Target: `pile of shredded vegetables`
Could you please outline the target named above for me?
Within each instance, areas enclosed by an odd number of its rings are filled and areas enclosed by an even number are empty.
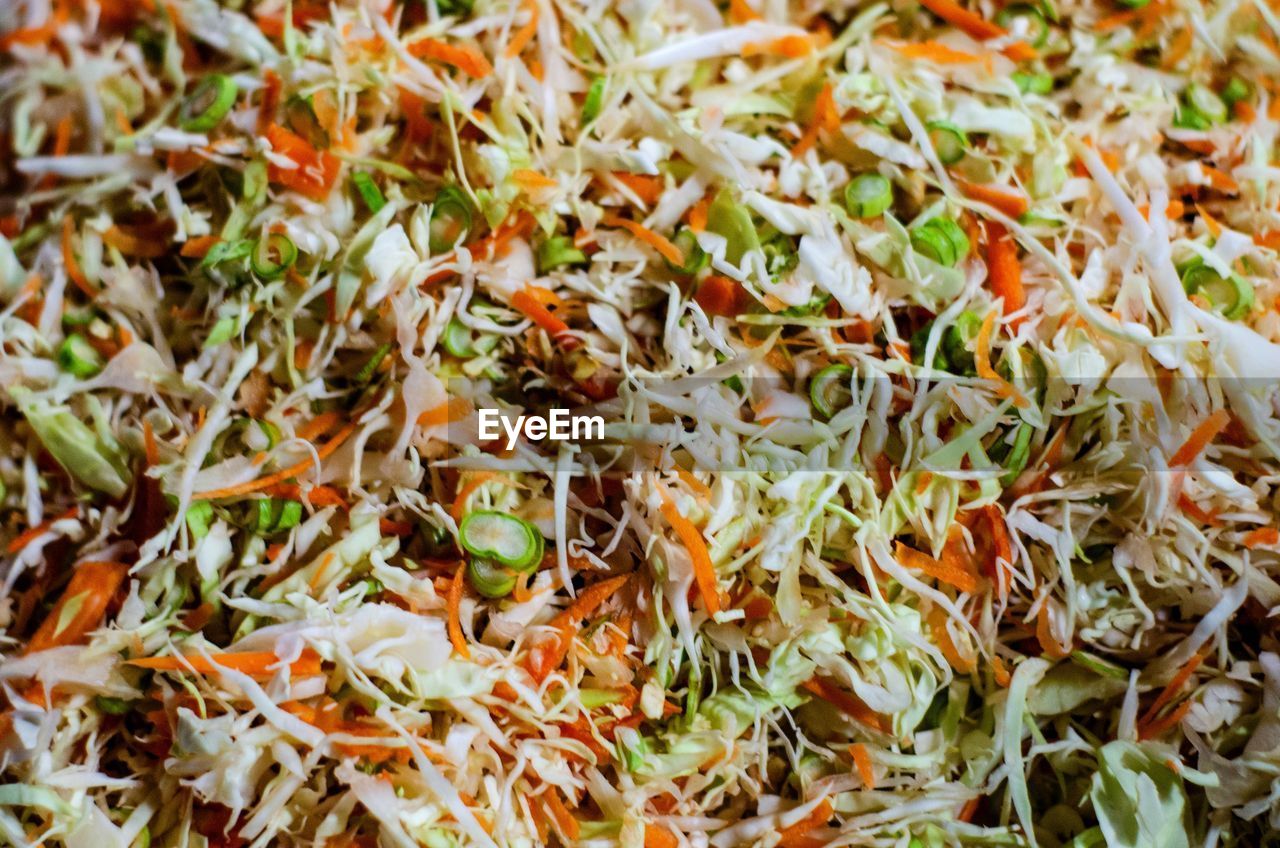
[[[0,843],[56,846],[757,846],[1257,846],[1280,829],[1280,306],[1279,12],[1268,0],[1033,1],[640,0],[12,0],[0,9]],[[603,417],[603,440],[483,442],[475,421],[487,407],[512,415],[562,408]]]

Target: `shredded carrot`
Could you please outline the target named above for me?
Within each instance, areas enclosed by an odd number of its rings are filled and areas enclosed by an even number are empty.
[[[576,347],[577,340],[570,336],[565,335],[570,329],[568,325],[544,306],[538,297],[526,288],[516,292],[511,298],[511,306],[518,310],[532,320],[554,339],[563,344],[570,344]]]
[[[688,552],[693,566],[695,581],[708,612],[713,616],[721,611],[721,605],[714,566],[701,531],[679,512],[664,485],[659,484],[659,492],[663,501],[660,511],[664,517],[673,528]]]
[[[464,658],[469,659],[469,648],[466,642],[461,626],[460,615],[460,605],[465,586],[465,578],[466,566],[460,562],[450,582],[447,597],[447,628],[450,641],[455,651]]]
[[[1219,526],[1221,522],[1216,513],[1202,509],[1193,499],[1184,492],[1180,492],[1177,498],[1177,504],[1180,510],[1198,523],[1210,526]]]
[[[833,132],[839,128],[839,113],[835,104],[832,85],[828,82],[823,84],[814,101],[812,117],[803,135],[792,148],[792,157],[800,157],[817,143],[820,130],[825,129],[829,132]]]
[[[1223,409],[1219,409],[1209,416],[1197,426],[1186,440],[1169,459],[1169,468],[1175,468],[1185,466],[1189,464],[1206,449],[1221,432],[1230,424],[1231,418],[1230,413]]]
[[[979,376],[996,383],[995,390],[998,395],[1011,399],[1017,407],[1024,408],[1029,405],[1028,399],[1011,383],[998,373],[990,364],[990,350],[991,336],[996,314],[994,311],[987,315],[982,324],[975,342],[975,366]]]
[[[1206,177],[1214,188],[1220,191],[1233,194],[1239,192],[1239,186],[1235,179],[1226,173],[1218,169],[1200,162],[1200,167],[1202,172]]]
[[[561,801],[558,790],[553,786],[549,786],[544,795],[546,804],[558,828],[563,836],[571,842],[578,840],[580,833],[579,823]]]
[[[636,222],[611,215],[607,215],[604,220],[606,226],[620,227],[626,229],[634,236],[652,247],[670,263],[678,267],[683,266],[685,259],[682,251],[666,238]]]
[[[90,298],[96,297],[97,292],[84,275],[74,251],[72,240],[74,223],[69,214],[63,217],[62,226],[61,251],[67,275],[77,287]]]
[[[127,256],[143,258],[157,258],[164,255],[168,252],[168,246],[162,242],[145,236],[132,233],[116,225],[114,225],[101,235],[104,243],[114,247]]]
[[[929,61],[939,64],[965,64],[978,63],[986,61],[986,57],[971,53],[956,50],[946,45],[936,41],[892,43],[893,49],[908,59]]]
[[[55,128],[55,135],[52,156],[57,157],[65,156],[70,151],[70,143],[73,130],[73,117],[69,112],[59,120]],[[47,174],[40,182],[40,189],[48,189],[57,183],[57,177],[53,174]]]
[[[327,198],[341,168],[341,160],[326,151],[318,150],[305,139],[285,128],[273,123],[267,127],[265,134],[274,152],[286,157],[296,164],[297,168],[284,168],[272,163],[268,163],[268,178],[271,182],[280,184],[297,191],[313,200],[321,201]]]
[[[761,19],[761,15],[744,0],[730,0],[729,5],[729,16],[732,23],[739,24]]]
[[[731,316],[738,314],[739,295],[741,288],[735,280],[719,275],[711,275],[701,282],[693,298],[708,315]]]
[[[1253,105],[1246,101],[1242,100],[1233,104],[1233,111],[1236,118],[1242,122],[1251,124],[1255,122],[1257,118],[1257,114]]]
[[[1203,221],[1208,231],[1213,238],[1218,238],[1223,230],[1223,226],[1206,210],[1198,203],[1194,205],[1199,216]]]
[[[1001,52],[1009,59],[1016,62],[1023,62],[1035,60],[1039,55],[1037,50],[1031,45],[1023,41],[1016,41],[1003,48]]]
[[[490,75],[493,70],[489,62],[479,50],[468,45],[453,45],[433,38],[426,38],[414,42],[407,47],[408,52],[413,56],[452,65],[472,77],[479,79]]]
[[[957,817],[962,822],[970,822],[976,814],[981,802],[981,795],[968,800],[961,809]]]
[[[496,472],[488,471],[476,471],[466,484],[460,488],[450,508],[450,514],[456,522],[460,522],[466,513],[467,503],[472,494],[482,485],[499,477]]]
[[[895,546],[895,555],[904,567],[921,571],[933,578],[952,586],[963,593],[975,594],[979,587],[978,575],[967,569],[958,566],[951,557],[946,557],[947,561],[942,561],[896,541]]]
[[[801,684],[802,688],[832,705],[858,722],[878,730],[887,732],[890,727],[888,720],[871,709],[854,694],[846,692],[833,682],[820,677],[815,677]]]
[[[295,431],[296,438],[308,441],[313,441],[318,437],[328,432],[342,420],[342,416],[337,411],[329,410],[315,416]]]
[[[129,572],[129,567],[125,562],[82,562],[76,568],[57,603],[28,643],[26,650],[28,654],[60,646],[78,644],[101,623],[108,605]]]
[[[1007,34],[1005,29],[977,14],[966,9],[952,0],[921,0],[921,5],[945,21],[960,29],[978,40],[986,40]]]
[[[688,224],[691,230],[695,233],[701,233],[706,229],[709,206],[711,201],[709,197],[703,197],[691,208],[688,214]],[[1280,244],[1280,238],[1278,238],[1276,243]]]
[[[1265,546],[1274,546],[1280,543],[1280,531],[1272,527],[1262,527],[1249,532],[1244,538],[1243,543],[1247,549],[1254,549]]]
[[[1048,601],[1041,606],[1036,618],[1036,637],[1044,655],[1054,659],[1063,659],[1071,653],[1071,649],[1060,644],[1052,632]]]
[[[11,541],[6,549],[6,553],[15,554],[21,551],[35,539],[47,532],[55,522],[75,518],[79,512],[78,507],[72,507],[62,514],[54,518],[45,521],[23,532]]]
[[[704,501],[710,502],[713,494],[711,489],[691,472],[683,468],[677,467],[675,473],[684,484],[698,497]]]
[[[556,187],[558,183],[555,179],[539,173],[530,169],[516,169],[511,175],[514,180],[523,190],[527,192]]]
[[[194,494],[193,500],[210,500],[237,496],[261,490],[303,473],[313,466],[313,460],[307,459],[275,473],[247,482],[227,487]],[[355,431],[359,425],[353,422],[344,427],[322,446],[317,449],[316,456],[321,462],[333,454]]]
[[[826,825],[832,816],[834,811],[832,803],[828,798],[824,799],[802,820],[780,831],[776,848],[814,848],[825,843],[809,835],[810,831]]]
[[[635,174],[622,171],[614,171],[611,175],[624,184],[641,200],[647,205],[651,206],[657,203],[661,196],[664,186],[663,178],[658,175]]]
[[[206,235],[193,238],[184,243],[179,252],[181,256],[189,258],[202,258],[208,254],[212,247],[221,241],[220,237],[212,235]]]
[[[419,415],[417,421],[418,425],[424,427],[436,426],[457,421],[469,414],[472,408],[470,402],[464,397],[454,397],[449,399],[444,403],[426,410]]]
[[[1151,705],[1137,722],[1139,727],[1152,724],[1161,710],[1175,698],[1183,686],[1187,683],[1203,661],[1204,657],[1203,653],[1197,652],[1181,667],[1170,681],[1161,691]]]
[[[968,197],[991,206],[1011,218],[1015,219],[1019,218],[1029,210],[1029,201],[1026,195],[1020,191],[1004,186],[997,186],[971,183],[965,180],[957,179],[957,184]]]
[[[1005,666],[1003,660],[998,656],[993,655],[990,660],[994,681],[1003,688],[1007,688],[1010,684],[1011,680],[1011,674]]]
[[[956,671],[961,674],[969,674],[973,672],[976,666],[975,660],[961,653],[955,643],[947,626],[949,617],[943,608],[934,604],[929,610],[926,619],[934,640],[944,656]]]
[[[752,42],[745,45],[740,53],[744,59],[759,55],[769,55],[790,58],[797,58],[809,55],[815,50],[814,40],[808,35],[793,34],[774,39],[766,42]]]
[[[663,826],[647,823],[644,827],[644,848],[677,848],[679,843],[676,836]]]
[[[863,743],[854,743],[849,746],[848,750],[856,768],[862,780],[864,789],[874,789],[876,784],[872,761],[867,746]]]
[[[621,591],[631,577],[628,573],[603,580],[583,589],[575,600],[552,620],[551,625],[558,630],[558,636],[534,648],[526,659],[526,668],[535,679],[540,681],[563,662],[568,653],[575,632],[583,619],[607,600]]]
[[[529,17],[526,23],[516,33],[504,51],[505,58],[514,58],[522,52],[536,33],[539,13],[538,5],[536,0],[524,0],[522,5],[528,12]]]
[[[987,260],[990,288],[994,296],[1003,299],[1003,312],[1007,316],[1023,307],[1026,301],[1026,296],[1022,281],[1022,270],[1017,254],[1017,245],[1002,224],[988,219],[984,224],[987,243]]]
[[[1184,702],[1167,715],[1150,723],[1138,727],[1138,738],[1143,741],[1158,737],[1181,722],[1192,706],[1192,701],[1188,700]]]
[[[1161,65],[1166,70],[1174,68],[1189,52],[1193,43],[1193,32],[1191,27],[1180,27],[1171,44],[1162,52]]]
[[[129,665],[157,671],[192,671],[202,674],[213,674],[224,668],[244,673],[256,677],[271,677],[284,663],[273,651],[246,651],[214,654],[207,658],[200,655],[169,656],[145,658],[127,661]],[[291,676],[315,676],[321,673],[321,659],[318,653],[308,648],[303,650],[299,659],[288,665]]]

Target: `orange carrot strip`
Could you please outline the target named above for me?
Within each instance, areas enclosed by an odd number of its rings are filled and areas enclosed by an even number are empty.
[[[941,607],[934,605],[929,610],[926,619],[934,639],[944,656],[956,671],[961,674],[969,674],[975,669],[976,664],[973,658],[965,656],[958,649],[946,625],[949,617]]]
[[[1029,401],[1016,387],[997,372],[990,364],[990,340],[995,318],[995,311],[987,315],[982,324],[975,342],[975,364],[979,377],[996,383],[995,390],[998,395],[1012,399],[1016,407],[1023,408],[1029,405]]]
[[[740,53],[744,59],[759,55],[770,55],[788,58],[798,58],[808,55],[814,51],[815,47],[812,36],[795,34],[782,37],[765,42],[752,42],[745,45]]]
[[[1069,655],[1071,651],[1070,647],[1063,647],[1058,641],[1052,632],[1048,606],[1047,603],[1041,606],[1036,618],[1036,637],[1044,655],[1054,659],[1062,659]]]
[[[637,174],[621,171],[614,171],[611,175],[624,184],[639,198],[647,205],[652,206],[660,199],[664,184],[661,176]]]
[[[99,626],[110,602],[128,573],[129,566],[123,562],[81,562],[76,568],[57,603],[28,643],[25,652],[29,654],[55,647],[80,643],[88,633]]]
[[[997,186],[971,183],[967,181],[958,179],[957,183],[965,194],[970,198],[989,205],[1013,219],[1019,218],[1029,210],[1029,201],[1025,193],[1002,186]]]
[[[604,218],[605,225],[625,228],[634,236],[652,247],[670,263],[678,267],[682,267],[685,261],[683,252],[666,238],[636,222],[609,215]]]
[[[1243,543],[1247,549],[1254,549],[1265,546],[1272,546],[1280,544],[1280,531],[1272,527],[1262,527],[1249,532],[1244,538]]]
[[[827,824],[834,812],[833,804],[828,798],[824,798],[804,819],[780,831],[777,848],[810,848],[822,845],[822,842],[809,835],[810,831]]]
[[[761,15],[757,12],[744,0],[730,0],[729,5],[729,14],[731,22],[739,24],[761,19]]]
[[[803,135],[792,148],[792,157],[799,157],[812,148],[818,139],[819,133],[823,128],[833,132],[839,125],[839,113],[834,101],[833,89],[830,83],[825,83],[814,100],[812,117]]]
[[[1005,35],[1007,32],[1004,28],[961,6],[952,0],[921,0],[921,5],[948,23],[962,30],[976,39],[985,40]]]
[[[303,473],[314,465],[310,458],[287,468],[261,478],[232,486],[193,494],[193,500],[207,500],[233,497],[258,491]],[[352,422],[339,431],[331,440],[317,450],[317,458],[322,461],[335,452],[357,429],[357,424]]]
[[[1201,161],[1200,168],[1215,189],[1227,193],[1237,193],[1239,190],[1239,185],[1230,175],[1218,169],[1205,164]]]
[[[1010,44],[1001,51],[1009,59],[1016,62],[1022,62],[1031,61],[1039,57],[1038,51],[1031,45],[1023,41],[1018,41]]]
[[[963,593],[975,594],[979,588],[978,576],[972,572],[955,566],[948,562],[939,561],[931,556],[901,543],[895,542],[895,555],[906,568],[922,571],[929,576],[952,586]]]
[[[888,732],[890,725],[886,718],[872,710],[855,695],[845,691],[831,681],[820,677],[815,677],[801,684],[802,688],[821,699],[826,701],[858,722],[878,730]]]
[[[136,659],[128,661],[129,665],[153,670],[179,672],[192,671],[202,674],[214,674],[225,668],[244,673],[256,677],[271,677],[284,663],[273,651],[245,651],[214,654],[207,658],[200,655],[168,656]],[[308,648],[304,649],[299,659],[288,665],[292,676],[314,676],[321,672],[321,659],[318,653]]]
[[[471,478],[458,492],[450,509],[450,513],[456,522],[460,522],[465,515],[467,503],[471,495],[482,485],[500,476],[496,472],[488,471],[477,471]]]
[[[690,210],[688,214],[688,223],[691,230],[695,233],[700,233],[706,230],[708,212],[710,203],[710,197],[704,197],[695,204]],[[1277,237],[1277,244],[1280,245],[1280,237]]]
[[[660,511],[664,517],[673,528],[689,554],[693,565],[695,581],[708,611],[712,616],[721,611],[721,606],[718,590],[716,573],[701,531],[690,521],[680,514],[664,485],[659,484],[659,492],[663,501]]]
[[[142,258],[157,258],[164,255],[167,251],[167,246],[163,243],[131,233],[113,224],[102,236],[104,243],[117,248],[123,255]]]
[[[1212,442],[1230,423],[1230,413],[1221,408],[1209,416],[1196,427],[1188,438],[1169,459],[1169,468],[1175,468],[1188,465],[1208,447]]]
[[[579,838],[580,830],[579,824],[561,800],[557,789],[552,786],[544,793],[546,805],[562,835],[570,841],[575,841]]]
[[[317,415],[295,431],[295,437],[307,441],[311,441],[327,432],[340,421],[342,416],[336,411],[330,410]]]
[[[15,554],[19,552],[35,539],[49,530],[55,522],[68,519],[75,518],[78,514],[78,507],[72,507],[62,514],[54,518],[45,521],[36,526],[29,528],[11,541],[6,549],[6,553]]]
[[[652,824],[644,824],[644,848],[677,848],[679,843],[677,837],[663,826]]]
[[[583,589],[576,599],[550,622],[559,632],[557,637],[533,649],[526,660],[526,667],[534,678],[540,681],[563,662],[572,643],[573,636],[584,618],[607,600],[622,590],[631,577],[628,573],[603,580]]]
[[[1219,237],[1223,229],[1222,224],[1215,219],[1201,204],[1197,203],[1195,205],[1198,215],[1203,221],[1208,231],[1215,239]]]
[[[890,46],[896,51],[908,59],[930,61],[940,64],[964,64],[984,62],[987,57],[956,50],[936,41],[925,41],[923,42],[895,43]]]
[[[539,13],[538,6],[536,0],[524,0],[522,6],[528,10],[529,19],[514,36],[504,52],[505,58],[514,58],[522,52],[536,33]]]
[[[277,183],[297,191],[313,200],[322,201],[327,198],[341,169],[341,160],[326,151],[318,150],[307,140],[277,124],[272,124],[266,128],[265,135],[275,152],[291,160],[296,164],[297,168],[285,168],[268,163],[268,178],[270,182]]]
[[[466,398],[460,397],[454,397],[437,406],[426,410],[420,414],[417,420],[417,424],[424,427],[435,426],[456,421],[466,416],[471,410],[470,402]]]
[[[1198,651],[1179,669],[1175,675],[1161,691],[1155,700],[1138,721],[1139,726],[1149,725],[1153,723],[1161,710],[1176,697],[1179,691],[1192,676],[1204,659],[1204,655]]]
[[[864,789],[875,789],[875,778],[872,763],[868,749],[864,743],[852,743],[848,749],[857,770],[862,780]]]
[[[1192,706],[1192,701],[1188,700],[1182,703],[1169,714],[1149,724],[1138,727],[1138,738],[1143,741],[1158,737],[1181,722]]]
[[[482,78],[492,74],[493,68],[482,53],[475,48],[467,45],[452,45],[436,39],[426,38],[415,42],[407,47],[410,54],[416,57],[444,63],[455,67],[474,78]]]
[[[184,243],[179,252],[182,257],[191,258],[202,258],[221,240],[218,236],[210,235],[205,235],[193,238]]]
[[[993,295],[1003,299],[1003,311],[1006,316],[1022,308],[1027,300],[1022,281],[1022,270],[1017,254],[1017,245],[1003,225],[996,221],[986,220],[984,224],[988,246],[987,260],[990,287]]]
[[[718,275],[711,275],[700,284],[694,295],[694,299],[708,315],[731,316],[738,314],[738,297],[741,290],[739,284],[734,280]]]
[[[75,255],[72,242],[73,232],[73,220],[69,214],[63,217],[62,228],[61,250],[65,268],[68,276],[77,287],[90,298],[96,297],[97,293],[84,274]]]
[[[513,179],[527,192],[540,189],[555,188],[559,183],[554,179],[530,169],[518,169],[512,172]]]
[[[460,605],[465,586],[465,578],[466,566],[460,562],[450,582],[447,597],[447,628],[450,641],[455,651],[464,658],[469,659],[469,650],[461,627],[460,616]]]
[[[537,296],[526,288],[516,292],[511,298],[511,306],[518,310],[533,321],[555,339],[559,341],[561,336],[570,330],[569,326],[561,319],[547,309],[541,302]],[[577,341],[568,336],[565,340]]]

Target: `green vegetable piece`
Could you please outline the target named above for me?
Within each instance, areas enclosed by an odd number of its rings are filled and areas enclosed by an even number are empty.
[[[289,128],[315,148],[321,150],[329,148],[331,141],[329,134],[321,124],[315,112],[311,98],[296,95],[289,98],[285,107],[285,119]]]
[[[944,266],[954,266],[967,256],[970,248],[969,240],[961,228],[952,218],[936,217],[911,230],[911,245],[916,252]]]
[[[282,233],[269,233],[267,237],[258,241],[250,257],[251,268],[256,275],[265,280],[279,279],[296,261],[299,250],[290,238]]]
[[[680,251],[685,260],[679,267],[664,259],[668,268],[676,273],[688,276],[696,275],[710,264],[710,258],[701,247],[697,240],[696,235],[692,230],[686,228],[678,231],[673,239],[673,243]]]
[[[893,203],[893,189],[888,179],[879,173],[864,173],[849,182],[845,188],[844,197],[846,209],[852,217],[864,219],[880,217]]]
[[[1008,30],[1012,36],[1028,41],[1035,47],[1042,47],[1049,37],[1049,25],[1041,11],[1032,6],[1024,4],[1014,4],[1004,8],[996,15],[996,23]]]
[[[494,599],[504,597],[514,589],[517,577],[514,571],[482,557],[472,557],[467,564],[467,576],[473,587],[483,596]]]
[[[62,369],[81,379],[86,379],[99,373],[105,364],[103,358],[81,333],[72,333],[66,337],[58,349],[57,358]]]
[[[967,135],[960,127],[948,121],[942,120],[928,122],[927,128],[930,140],[937,154],[939,161],[943,164],[953,164],[961,160],[966,154],[969,142]]]
[[[1253,287],[1246,279],[1232,272],[1225,278],[1207,264],[1194,264],[1185,271],[1182,278],[1183,285],[1188,294],[1201,294],[1209,299],[1213,307],[1229,320],[1236,320],[1247,316],[1255,304],[1255,292]]]
[[[276,524],[280,517],[282,504],[280,500],[272,498],[264,498],[255,501],[255,513],[254,530],[259,533],[268,533],[275,529]]]
[[[179,111],[179,125],[181,129],[191,132],[204,133],[215,128],[226,115],[234,104],[239,91],[233,80],[223,74],[210,74],[203,79],[183,102]]]
[[[565,236],[556,236],[544,240],[537,248],[537,261],[539,272],[544,274],[559,267],[570,265],[584,264],[588,261],[585,253],[574,245],[572,238]]]
[[[272,529],[276,531],[288,530],[297,526],[301,521],[303,511],[301,502],[293,500],[287,500],[282,503],[279,515]]]
[[[95,707],[102,712],[110,715],[119,716],[127,714],[131,708],[131,703],[123,699],[107,696],[97,695],[94,699]]]
[[[1228,106],[1217,94],[1207,87],[1193,82],[1183,91],[1183,101],[1187,109],[1192,110],[1200,115],[1211,124],[1216,124],[1224,122],[1228,115]]]
[[[818,371],[811,379],[809,387],[810,400],[815,410],[824,418],[829,419],[850,402],[852,397],[850,385],[854,368],[845,364],[831,364]]]
[[[439,254],[452,250],[459,242],[467,237],[472,225],[472,213],[470,201],[462,191],[455,186],[450,185],[441,189],[434,201],[429,224],[429,248],[432,253]]]
[[[64,405],[53,405],[46,401],[31,399],[29,391],[13,387],[9,392],[18,403],[28,423],[48,452],[68,474],[86,486],[115,498],[122,497],[128,490],[131,478],[124,460],[115,449],[104,444],[96,434]]]
[[[1187,800],[1181,778],[1167,765],[1168,755],[1132,742],[1115,740],[1098,749],[1098,769],[1093,776],[1089,796],[1107,845],[1111,848],[1188,848],[1188,827],[1184,819],[1187,809]]]
[[[541,532],[531,524],[513,515],[495,511],[477,511],[467,514],[459,528],[460,542],[463,548],[474,557],[494,561],[503,566],[523,571],[533,570],[541,560],[545,544]]]
[[[592,81],[584,100],[581,112],[581,123],[585,126],[593,122],[599,115],[602,109],[607,78],[603,76],[596,76]]]
[[[731,192],[727,189],[722,189],[708,208],[707,230],[726,238],[725,258],[735,265],[739,264],[743,255],[751,251],[761,249],[760,240],[749,211],[745,207],[734,200]]]
[[[364,384],[370,381],[378,368],[391,351],[391,344],[385,343],[378,347],[370,358],[366,362],[357,373],[354,381],[358,384]]]
[[[194,540],[200,540],[208,534],[214,515],[214,511],[212,503],[206,500],[192,502],[185,514],[185,522]]]
[[[1014,442],[1003,463],[1006,473],[1000,477],[1001,486],[1011,486],[1026,467],[1030,457],[1030,445],[1033,434],[1033,428],[1025,422],[1019,424],[1014,437]]]
[[[776,233],[762,242],[761,250],[765,258],[765,266],[771,277],[777,278],[784,276],[794,270],[799,265],[799,257],[793,239],[785,234],[781,233]]]
[[[1229,108],[1234,106],[1237,102],[1241,102],[1246,100],[1251,96],[1252,92],[1251,86],[1239,77],[1232,77],[1221,90],[1220,96],[1223,101]]]
[[[955,321],[943,334],[941,342],[941,353],[945,359],[947,370],[955,374],[971,376],[976,373],[973,355],[968,346],[970,341],[976,338],[981,327],[982,319],[968,309],[958,315]]]
[[[472,330],[453,318],[446,327],[441,341],[449,354],[461,358],[469,358],[488,353],[494,349],[500,340],[494,335],[483,335],[476,339]]]
[[[1054,89],[1054,79],[1052,75],[1046,72],[1039,72],[1029,73],[1020,71],[1012,73],[1012,79],[1022,93],[1027,93],[1041,95],[1049,94]]]
[[[376,215],[385,205],[386,201],[381,191],[369,173],[362,171],[358,171],[352,174],[352,182],[368,210]]]

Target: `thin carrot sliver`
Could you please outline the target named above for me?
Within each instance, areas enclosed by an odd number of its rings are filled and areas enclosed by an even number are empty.
[[[160,671],[192,671],[203,674],[213,674],[224,668],[256,676],[271,676],[284,662],[272,651],[247,651],[215,654],[208,657],[196,655],[153,657],[130,660],[128,664],[142,668]],[[305,649],[299,659],[288,665],[292,676],[313,676],[320,673],[321,665],[320,655],[310,649]]]
[[[1181,667],[1167,685],[1161,690],[1156,699],[1137,722],[1138,726],[1149,725],[1154,721],[1161,710],[1174,699],[1179,691],[1191,677],[1203,661],[1204,657],[1203,653],[1197,652]]]
[[[991,206],[1011,218],[1018,219],[1029,210],[1029,201],[1026,195],[1021,192],[1005,187],[971,183],[964,180],[957,180],[957,184],[968,197]]]
[[[108,605],[128,573],[129,567],[126,563],[93,561],[81,563],[75,569],[59,600],[28,643],[25,652],[29,654],[54,647],[77,644],[102,622]],[[67,606],[77,598],[81,598],[73,614],[63,620]]]
[[[849,752],[853,760],[856,769],[863,782],[863,789],[875,789],[875,779],[872,761],[868,749],[864,743],[854,743],[849,746]]]
[[[72,507],[62,514],[54,518],[45,521],[21,533],[10,542],[6,549],[6,553],[15,554],[19,552],[35,539],[49,530],[55,522],[75,518],[79,513],[78,507]]]
[[[460,606],[465,584],[465,578],[466,566],[460,562],[450,582],[447,597],[447,628],[450,641],[455,651],[464,658],[470,659],[469,648],[466,642],[461,626],[460,615]]]
[[[1029,401],[1016,387],[997,372],[990,364],[990,341],[995,318],[995,311],[988,313],[982,324],[975,342],[975,366],[979,376],[996,383],[996,392],[1001,396],[1011,399],[1017,407],[1024,408],[1029,405]]]
[[[426,38],[415,42],[408,46],[408,52],[413,56],[452,65],[473,78],[484,78],[492,73],[492,66],[480,51],[467,45],[453,45],[436,39]]]
[[[894,50],[907,58],[918,60],[926,60],[941,64],[966,64],[983,62],[985,57],[971,53],[956,50],[936,41],[925,41],[921,42],[896,43],[892,45]]]
[[[824,799],[802,820],[782,830],[779,834],[777,848],[808,848],[813,845],[823,844],[809,835],[810,831],[822,826],[828,822],[835,811],[829,797]]]
[[[193,500],[206,500],[226,498],[256,492],[301,474],[313,466],[312,459],[307,459],[287,468],[261,478],[232,486],[193,494]],[[355,431],[358,425],[354,421],[341,430],[328,442],[317,450],[317,458],[322,461],[336,451]]]
[[[895,555],[905,567],[921,571],[937,580],[944,582],[962,592],[972,594],[977,592],[979,585],[977,575],[967,570],[958,568],[947,562],[946,563],[897,541],[895,545]]]
[[[613,216],[607,216],[604,221],[605,225],[621,227],[627,230],[634,236],[652,247],[670,263],[678,267],[683,266],[685,261],[683,253],[678,247],[661,235],[634,221]]]
[[[921,5],[947,22],[979,40],[985,40],[1002,36],[1008,33],[1004,28],[961,6],[952,0],[921,0]]]
[[[75,254],[72,242],[74,224],[70,214],[63,217],[62,227],[61,250],[63,260],[67,275],[77,287],[90,298],[96,297],[97,292],[89,282],[82,270]]]
[[[1280,543],[1280,531],[1273,527],[1262,527],[1249,532],[1243,539],[1243,543],[1246,548],[1253,549],[1264,546],[1273,546]]]
[[[529,19],[514,36],[503,53],[507,58],[514,58],[521,53],[536,33],[539,13],[538,6],[536,0],[525,0],[521,5],[529,11]]]
[[[802,688],[821,699],[826,701],[858,722],[878,730],[885,731],[889,730],[889,724],[884,717],[872,710],[855,695],[847,692],[824,678],[815,677],[801,684]]]
[[[644,848],[677,848],[679,843],[677,837],[663,826],[647,823],[644,827]]]
[[[1140,726],[1138,730],[1138,738],[1143,741],[1158,737],[1182,721],[1189,711],[1193,702],[1189,700],[1182,703],[1169,714],[1149,724]]]
[[[835,105],[832,85],[828,82],[823,85],[814,101],[812,118],[803,135],[793,147],[791,152],[794,157],[800,157],[817,143],[819,133],[823,128],[833,132],[839,125],[839,115]]]
[[[563,836],[572,841],[579,839],[580,831],[579,823],[562,802],[556,788],[552,785],[545,794],[546,804]]]
[[[663,189],[663,181],[661,177],[656,175],[635,174],[622,171],[616,171],[611,174],[626,186],[639,198],[646,204],[650,206],[656,204],[660,197]]]
[[[1004,226],[996,221],[989,220],[984,222],[987,245],[987,260],[990,288],[994,296],[1003,299],[1003,311],[1006,316],[1022,308],[1027,300],[1022,281],[1022,269],[1017,254],[1017,245]]]
[[[695,582],[709,613],[715,616],[721,609],[715,570],[705,541],[700,530],[679,512],[665,487],[660,485],[659,492],[662,498],[661,513],[672,527],[689,554],[693,567]]]
[[[1209,416],[1196,427],[1187,439],[1170,458],[1168,464],[1171,469],[1187,465],[1200,455],[1229,424],[1231,419],[1230,413],[1223,409],[1219,409]]]
[[[730,0],[729,5],[729,12],[730,20],[734,23],[739,24],[761,19],[761,15],[757,12],[744,0]]]
[[[935,642],[947,660],[959,674],[969,674],[975,669],[976,663],[972,658],[964,656],[957,647],[946,625],[949,617],[941,607],[934,605],[930,609],[926,619]]]
[[[482,485],[498,477],[497,472],[487,471],[478,471],[459,491],[450,509],[450,514],[456,522],[460,522],[465,515],[467,503],[471,495]]]

